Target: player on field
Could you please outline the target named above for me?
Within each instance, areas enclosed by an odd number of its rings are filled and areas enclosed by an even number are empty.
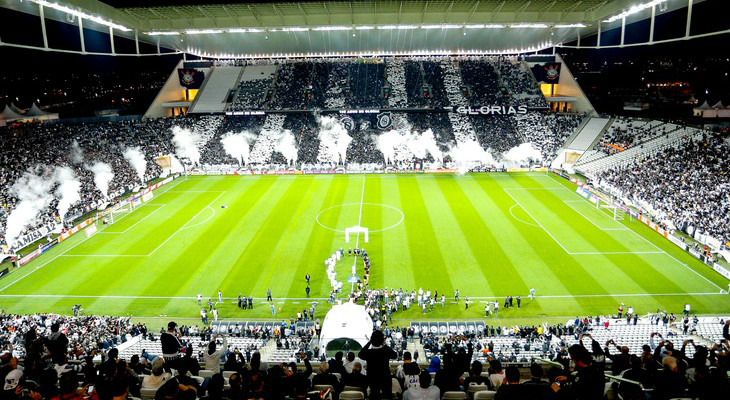
[[[197,296],[197,301],[199,306],[202,306],[202,294],[198,293]]]
[[[535,296],[535,290],[534,288],[530,288],[529,295],[530,300],[533,300]]]
[[[220,289],[218,291],[218,303],[222,303],[223,302],[222,293]]]

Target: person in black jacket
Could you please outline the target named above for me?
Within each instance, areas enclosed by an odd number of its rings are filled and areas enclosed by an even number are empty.
[[[371,400],[379,400],[383,392],[387,393],[387,397],[390,397],[392,384],[389,364],[389,360],[397,358],[397,354],[389,346],[385,345],[385,338],[383,332],[379,330],[375,330],[371,335],[370,341],[359,351],[358,357],[367,362],[368,368],[368,373],[367,377]]]
[[[178,336],[177,325],[174,321],[168,322],[168,331],[161,334],[160,339],[161,348],[165,362],[165,370],[169,373],[171,368],[173,369],[177,369],[177,364],[180,357],[180,352],[183,346]]]

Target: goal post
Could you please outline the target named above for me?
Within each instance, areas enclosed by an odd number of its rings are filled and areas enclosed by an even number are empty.
[[[614,204],[608,202],[599,196],[595,196],[596,207],[602,210],[606,210],[611,216],[614,220],[619,221],[624,220],[626,215],[621,207]]]
[[[112,207],[98,213],[96,218],[97,222],[106,218],[109,224],[113,223],[122,215],[131,212],[133,208],[131,202],[124,201]]]
[[[350,243],[350,235],[353,234],[358,234],[363,233],[364,235],[364,239],[365,243],[369,243],[369,232],[368,228],[364,227],[357,226],[353,226],[345,229],[345,239],[346,243]]]

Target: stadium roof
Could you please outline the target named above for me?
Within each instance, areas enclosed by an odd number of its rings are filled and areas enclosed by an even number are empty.
[[[0,0],[0,6],[24,9],[31,13],[39,2],[47,8],[57,4],[101,18],[113,24],[116,31],[136,31],[142,40],[158,42],[163,46],[190,53],[219,57],[237,57],[255,54],[314,54],[350,52],[426,52],[474,50],[500,52],[532,51],[596,33],[600,26],[604,30],[622,26],[621,18],[616,18],[638,4],[656,4],[666,8],[687,7],[687,0],[608,0],[504,0],[324,1],[274,2],[270,1],[238,2],[137,0],[65,0],[58,3],[54,0],[27,0],[24,5],[16,0]],[[650,8],[644,8],[626,18],[626,23],[651,16]]]

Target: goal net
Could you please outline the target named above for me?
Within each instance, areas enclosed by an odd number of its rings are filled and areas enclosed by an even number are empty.
[[[103,222],[106,218],[107,223],[111,224],[113,223],[124,215],[130,213],[133,207],[132,203],[124,201],[112,207],[97,214],[97,221],[102,220]]]
[[[625,219],[625,214],[622,208],[606,201],[602,198],[596,195],[596,205],[599,209],[604,210],[610,215],[611,215],[614,220],[620,221]]]
[[[367,243],[369,242],[369,233],[368,228],[358,226],[354,226],[345,229],[345,239],[346,243],[350,243],[350,238],[351,234],[359,235],[361,233],[365,234],[364,235],[364,242]]]

